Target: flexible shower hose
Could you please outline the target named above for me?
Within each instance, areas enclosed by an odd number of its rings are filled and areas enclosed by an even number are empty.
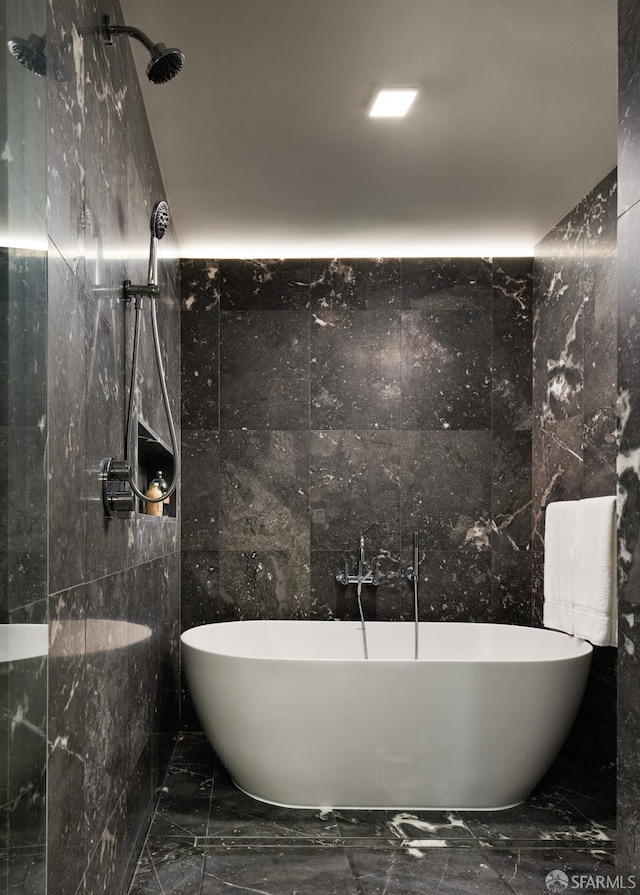
[[[156,300],[151,298],[151,307],[152,330],[156,361],[160,380],[163,402],[170,432],[171,445],[174,453],[174,467],[173,478],[168,490],[163,493],[161,497],[153,498],[147,497],[136,485],[132,468],[129,471],[129,482],[134,493],[139,499],[147,503],[159,503],[164,501],[173,494],[177,487],[179,476],[179,451],[166,383],[166,377],[162,360],[159,336],[157,323]],[[131,377],[127,416],[125,458],[130,464],[130,459],[134,419],[133,408],[138,359],[140,335],[140,324],[142,308],[142,301],[137,299],[135,307],[135,322]]]

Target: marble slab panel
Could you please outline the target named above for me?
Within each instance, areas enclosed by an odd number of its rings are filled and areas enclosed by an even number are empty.
[[[616,494],[617,422],[615,404],[584,414],[583,447],[583,471],[582,498],[597,497]]]
[[[533,435],[533,519],[534,543],[537,548],[542,548],[544,540],[544,510],[551,501],[579,499],[582,493],[583,471],[584,464],[582,450],[584,435],[584,421],[581,415],[545,427],[535,429]]]
[[[201,624],[209,624],[220,620],[220,557],[218,551],[192,550],[182,552],[181,563],[181,622],[183,631]]]
[[[48,834],[48,888],[63,895],[75,895],[88,859],[88,847],[85,822],[85,770],[87,759],[86,717],[87,711],[85,616],[86,595],[84,584],[49,598],[50,621],[49,690]]]
[[[201,888],[204,857],[200,849],[195,848],[192,841],[183,839],[169,840],[164,837],[160,839],[150,838],[145,844],[130,891],[128,895],[201,895]]]
[[[637,159],[640,153],[640,44],[637,37],[640,26],[640,11],[634,0],[620,0],[618,8],[618,168],[620,187],[618,199],[618,214],[620,215],[640,200],[640,173],[637,169]]]
[[[10,748],[7,759],[6,796],[7,844],[9,848],[19,848],[42,845],[45,841],[46,789],[47,746],[46,742],[47,722],[47,660],[45,655],[11,661],[9,668],[4,662],[1,667],[7,674],[7,687],[5,709],[5,718],[9,721],[7,733]]]
[[[542,544],[535,540],[532,551],[532,623],[534,627],[543,627],[544,598],[544,552]]]
[[[86,696],[85,723],[86,727],[84,788],[88,846],[90,855],[99,844],[109,819],[127,780],[129,764],[129,740],[126,730],[135,683],[128,676],[128,615],[129,599],[132,595],[133,571],[125,571],[86,584],[86,616],[87,620],[85,680],[84,685]]]
[[[162,774],[158,783],[163,783],[167,765],[162,769],[153,767],[156,753],[153,737],[149,737],[127,782],[127,786],[121,798],[124,802],[125,825],[123,838],[122,858],[114,876],[120,876],[120,890],[128,893],[158,802],[159,790],[156,786],[158,771]]]
[[[219,545],[220,511],[220,450],[219,431],[210,429],[200,430],[189,429],[182,432],[181,447],[182,475],[182,511],[181,546],[183,550],[216,550]]]
[[[493,441],[492,468],[492,520],[494,533],[500,536],[499,540],[510,545],[513,550],[526,549],[530,547],[532,536],[532,454],[531,433],[527,431],[501,431],[494,434]]]
[[[492,605],[491,554],[488,550],[479,551],[472,546],[453,550],[430,550],[426,552],[424,563],[421,569],[421,579],[419,595],[419,613],[422,621],[490,622]]]
[[[596,821],[584,816],[573,807],[552,777],[551,781],[544,780],[526,801],[505,813],[501,811],[465,812],[465,821],[476,838],[490,842],[503,838],[514,840],[528,839],[531,844],[537,841],[547,846],[551,843],[569,842],[590,844],[598,839],[611,846],[615,838],[614,834],[601,831]]]
[[[401,456],[401,433],[397,431],[312,431],[310,442],[310,493],[311,545],[314,550],[358,549],[360,532],[364,533],[368,551],[397,550],[400,544]]]
[[[489,259],[458,258],[448,259],[407,259],[402,260],[402,307],[406,310],[422,310],[430,312],[462,310],[489,310],[491,306],[492,292],[492,265]]]
[[[219,305],[220,301],[219,264],[213,261],[183,260],[180,264],[181,290],[181,308],[180,313],[182,372],[182,429],[217,429],[219,424]]]
[[[612,647],[594,647],[586,690],[576,720],[562,751],[563,755],[598,783],[599,787],[615,795],[616,787],[617,695],[617,650]],[[593,736],[593,723],[597,717],[598,735]]]
[[[224,260],[219,262],[220,276],[221,307],[225,310],[300,310],[308,308],[310,300],[309,287],[310,280],[309,261],[305,259],[286,260],[282,259],[255,259],[253,260]]]
[[[18,428],[44,427],[47,411],[46,370],[46,289],[47,253],[20,249],[3,249],[2,254],[2,272],[3,286],[0,296],[0,334],[3,349],[0,361],[0,392],[4,397],[0,414],[2,425]]]
[[[9,574],[18,573],[15,580],[6,580],[10,587],[8,598],[8,609],[12,610],[28,601],[28,593],[20,593],[18,583],[27,583],[30,577],[34,588],[33,567],[30,575],[20,570],[19,563],[33,552],[35,557],[46,555],[47,527],[46,509],[47,505],[47,480],[46,475],[47,433],[45,424],[41,426],[8,428],[2,434],[7,465],[6,496],[7,520],[4,545],[10,556],[7,570]],[[44,592],[45,577],[40,579],[38,590],[31,595],[36,599],[42,599]]]
[[[618,766],[618,831],[620,846],[618,853],[618,865],[628,872],[637,870],[637,856],[640,852],[640,841],[638,833],[640,829],[640,775],[638,771],[640,764],[639,746],[640,742],[640,714],[637,682],[640,672],[638,665],[640,654],[640,613],[636,602],[621,601],[619,607],[618,685],[619,689]]]
[[[485,855],[480,849],[450,849],[446,847],[429,847],[418,855],[414,853],[397,854],[393,852],[375,851],[366,852],[358,850],[349,853],[349,858],[360,892],[364,895],[427,895],[436,891],[444,895],[467,895],[470,891],[482,895],[512,895],[512,891],[507,884],[489,864]]]
[[[222,550],[276,550],[281,549],[305,553],[309,548],[309,508],[308,493],[309,471],[309,433],[300,431],[279,431],[234,430],[221,432],[220,497],[220,545]]]
[[[311,357],[310,370],[310,393],[311,429],[390,429],[399,427],[401,403],[401,340],[400,311],[378,310],[363,311],[350,310],[324,310],[312,314],[310,340]]]
[[[638,348],[640,337],[640,322],[637,311],[637,297],[640,284],[640,268],[637,262],[637,235],[640,230],[640,205],[635,205],[619,219],[618,238],[618,380],[619,451],[617,459],[619,499],[619,595],[621,599],[640,602],[636,555],[640,541],[640,461],[638,455],[640,444],[640,355]]]
[[[49,436],[48,455],[49,477],[49,591],[54,592],[65,589],[82,581],[85,575],[86,491],[85,473],[87,402],[87,349],[84,306],[86,298],[77,279],[59,253],[50,245],[48,264],[48,331],[50,375],[57,371],[49,392]]]
[[[268,854],[216,855],[205,858],[201,895],[221,895],[231,888],[268,892],[272,895],[284,895],[291,890],[291,879],[295,880],[295,895],[361,895],[352,874],[346,854],[340,849],[321,851],[314,850],[308,853],[301,849],[295,852],[276,851]]]
[[[399,307],[401,298],[402,261],[398,259],[334,259],[330,261],[312,259],[310,265],[310,301],[312,310],[319,314],[328,309],[359,310],[372,310]]]
[[[213,767],[183,766],[174,761],[164,781],[154,820],[154,836],[170,839],[183,838],[193,841],[196,836],[205,836],[207,833],[213,785]]]
[[[122,661],[126,666],[127,686],[121,697],[126,709],[124,728],[126,740],[126,764],[128,776],[133,773],[154,726],[154,717],[160,710],[160,702],[164,694],[164,670],[170,668],[172,651],[177,651],[177,644],[172,642],[170,623],[161,609],[173,604],[171,590],[175,585],[169,580],[166,557],[117,574],[122,580],[121,590],[126,610],[127,626],[124,647],[121,651]],[[91,634],[88,625],[88,640]]]
[[[612,404],[616,393],[617,369],[617,297],[616,252],[611,252],[601,260],[596,262],[586,271],[581,280],[585,303],[584,318],[584,408],[588,411]]]
[[[515,624],[530,626],[532,622],[532,553],[527,549],[514,550],[512,544],[505,544],[504,536],[494,534],[492,538],[491,571],[491,619],[494,623]]]
[[[402,311],[402,427],[406,429],[491,429],[491,372],[492,319],[490,298],[488,308],[483,310],[416,311]]]
[[[514,851],[506,849],[493,848],[484,853],[489,864],[508,884],[513,895],[538,895],[547,891],[546,878],[551,872],[559,870],[566,874],[572,884],[575,877],[580,877],[585,886],[589,884],[596,885],[597,876],[608,878],[613,885],[618,874],[614,855],[596,849],[565,849],[561,847],[529,848],[525,846]]]
[[[492,424],[494,429],[530,430],[532,423],[532,342],[533,298],[533,266],[531,258],[508,258],[493,260],[493,346],[492,369]]]
[[[618,183],[617,170],[615,167],[609,174],[588,193],[576,209],[576,215],[580,221],[584,234],[585,267],[589,267],[611,252],[615,251],[616,245]]]
[[[271,550],[233,552],[224,550],[220,554],[220,580],[219,617],[220,621],[262,618],[278,618],[287,619],[306,618],[309,614],[309,549],[297,551]]]
[[[429,549],[449,550],[460,547],[468,547],[480,551],[489,550],[491,525],[491,463],[492,439],[490,431],[402,432],[402,542],[410,545],[412,532],[418,530],[429,545]]]
[[[86,895],[90,892],[126,891],[123,877],[128,865],[127,814],[126,791],[121,796],[117,801],[104,829],[101,834],[93,851],[83,878],[84,891]]]
[[[83,213],[86,194],[85,158],[82,136],[86,117],[85,96],[85,49],[83,33],[95,32],[95,12],[91,3],[81,5],[47,1],[47,46],[50,66],[56,73],[56,78],[47,78],[47,118],[52,127],[47,140],[47,185],[49,196],[48,231],[50,239],[75,274],[84,280],[85,262],[85,229],[83,225]]]
[[[577,263],[570,259],[556,259],[552,278],[543,300],[538,303],[534,314],[533,329],[534,337],[533,346],[534,368],[533,390],[534,414],[542,425],[574,416],[582,411],[584,404],[584,283],[581,278],[582,262]]]
[[[309,319],[307,311],[221,311],[220,323],[220,399],[221,429],[259,428],[272,429],[307,429],[309,425]]]

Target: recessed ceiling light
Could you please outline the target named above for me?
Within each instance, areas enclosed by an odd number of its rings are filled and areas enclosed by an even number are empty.
[[[415,98],[418,92],[417,88],[381,88],[376,95],[370,108],[369,113],[369,117],[404,117],[407,113]]]

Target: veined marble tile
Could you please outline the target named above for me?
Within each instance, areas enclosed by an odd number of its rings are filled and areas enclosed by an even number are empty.
[[[407,429],[436,430],[478,430],[491,428],[491,400],[492,384],[491,367],[492,321],[490,300],[486,310],[456,310],[447,312],[410,310],[402,312],[402,428]]]
[[[302,310],[309,307],[310,297],[310,280],[309,261],[305,259],[284,260],[264,259],[224,260],[219,262],[220,276],[221,307],[225,310]]]
[[[401,298],[401,282],[403,261],[399,259],[334,259],[327,261],[312,259],[310,266],[310,301],[312,310],[319,314],[328,309],[356,310],[370,310],[399,307]]]
[[[327,430],[310,432],[310,487],[309,502],[311,526],[311,547],[316,550],[358,550],[360,532],[364,532],[367,551],[394,550],[400,546],[401,472],[401,433],[393,430]]]
[[[220,301],[219,262],[199,261],[182,261],[180,266],[181,282],[181,309],[180,313],[182,378],[182,422],[185,430],[198,429],[217,429],[219,424],[219,307]]]
[[[491,306],[492,290],[492,265],[490,259],[453,258],[455,259],[402,259],[402,309],[424,310],[430,312],[465,310],[489,310]]]
[[[310,328],[310,426],[314,429],[386,429],[399,428],[401,401],[401,327],[400,312],[393,310],[350,310],[327,309],[312,313]]]
[[[220,317],[220,408],[222,429],[307,429],[309,425],[309,319],[307,311],[222,311]]]

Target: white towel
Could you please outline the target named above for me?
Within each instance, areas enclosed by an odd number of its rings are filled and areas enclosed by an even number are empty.
[[[573,584],[573,634],[598,646],[617,645],[616,545],[616,498],[611,496],[579,500],[577,509],[573,550],[574,569]]]
[[[578,501],[557,501],[549,504],[546,509],[545,522],[544,597],[543,624],[547,627],[573,634],[573,549]]]

